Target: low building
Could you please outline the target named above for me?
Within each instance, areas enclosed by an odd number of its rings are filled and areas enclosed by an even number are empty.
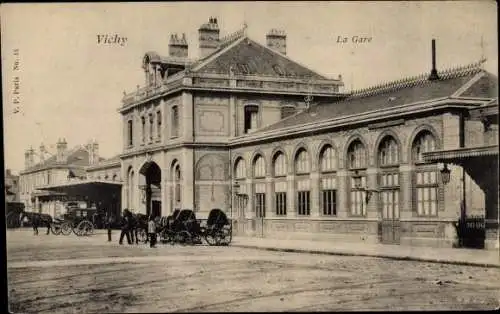
[[[14,175],[11,171],[10,169],[6,169],[5,174],[5,188],[6,202],[18,202],[20,201],[19,194],[19,175]]]

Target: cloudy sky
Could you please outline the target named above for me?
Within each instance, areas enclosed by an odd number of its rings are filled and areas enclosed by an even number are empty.
[[[284,29],[287,33],[287,55],[322,74],[336,78],[341,73],[347,90],[360,88],[429,71],[431,65],[430,52],[431,38],[437,39],[437,64],[440,69],[476,62],[483,55],[487,57],[486,69],[497,75],[497,19],[495,1],[451,2],[309,2],[244,2],[124,3],[102,4],[83,3],[77,4],[4,4],[1,8],[1,23],[5,166],[19,172],[24,166],[24,152],[30,145],[37,150],[42,141],[51,152],[58,138],[65,137],[70,147],[85,143],[93,137],[99,142],[101,155],[106,158],[120,153],[122,145],[121,118],[117,111],[124,91],[130,92],[144,83],[144,75],[140,67],[144,52],[152,50],[164,55],[168,54],[168,41],[171,33],[186,33],[189,45],[189,56],[195,58],[198,52],[197,29],[212,16],[217,17],[221,30],[221,36],[239,30],[246,21],[249,36],[257,41],[265,43],[265,33],[272,28]],[[106,34],[128,38],[125,46],[97,44],[97,36]],[[338,43],[338,36],[350,39],[354,36],[371,37],[371,42],[364,44]],[[17,75],[19,81],[20,105],[13,104],[14,79]],[[19,70],[12,70],[16,59],[19,64]],[[13,113],[17,106],[20,112]]]

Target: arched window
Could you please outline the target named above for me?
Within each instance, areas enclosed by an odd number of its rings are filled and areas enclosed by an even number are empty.
[[[413,189],[416,211],[419,216],[437,216],[438,212],[438,197],[439,187],[437,177],[438,179],[438,170],[436,164],[424,164],[423,162],[422,153],[436,150],[436,143],[435,138],[431,132],[424,130],[418,134],[412,144],[412,160],[416,165],[414,176],[415,189]]]
[[[310,215],[310,180],[309,176],[300,176],[300,175],[309,174],[310,170],[310,161],[308,152],[304,149],[300,149],[297,153],[295,160],[295,172],[299,177],[296,182],[297,204],[297,214],[300,215],[306,216]]]
[[[160,140],[161,140],[162,128],[162,118],[161,111],[157,111],[156,115],[157,129],[157,139]]]
[[[141,119],[142,131],[142,135],[141,139],[142,143],[145,143],[146,137],[146,120],[144,116],[142,116]]]
[[[179,117],[178,106],[173,106],[171,109],[171,136],[173,137],[177,137],[179,133]]]
[[[353,216],[366,216],[366,193],[363,188],[366,188],[366,170],[362,168],[366,168],[366,149],[362,142],[358,138],[349,145],[347,153],[347,165],[349,169],[354,170],[351,174],[350,195],[350,214]]]
[[[154,118],[152,113],[150,113],[149,116],[149,142],[150,144],[153,140],[154,132]]]
[[[181,184],[181,172],[180,165],[178,164],[176,164],[174,168],[174,176],[175,194],[175,198],[176,202],[180,203],[181,201],[181,188],[180,190]]]
[[[235,179],[245,179],[246,177],[246,172],[245,161],[242,159],[244,158],[238,158],[235,165]]]
[[[366,151],[364,146],[360,140],[355,140],[350,144],[347,155],[348,166],[350,169],[357,168],[365,168],[366,166]]]
[[[286,176],[287,172],[287,167],[285,155],[281,152],[277,152],[274,157],[274,161],[273,172],[274,176]]]
[[[321,171],[324,172],[333,171],[337,169],[337,164],[336,153],[332,146],[328,145],[323,148],[321,153],[320,158]]]
[[[321,194],[320,203],[321,201],[322,214],[326,216],[335,216],[336,212],[337,198],[336,175],[334,172],[337,168],[337,160],[335,151],[331,145],[325,145],[320,154],[320,160],[321,182],[320,186],[321,190]]]
[[[310,163],[309,156],[308,152],[304,149],[302,149],[298,151],[298,152],[295,159],[295,170],[296,174],[307,173],[311,172],[310,171]]]
[[[253,173],[254,177],[265,177],[266,173],[265,165],[265,161],[263,157],[260,155],[259,155],[255,158],[253,168]]]
[[[412,146],[412,160],[415,162],[423,162],[422,154],[425,152],[430,152],[435,150],[436,146],[435,139],[431,132],[426,130],[419,133],[415,139]]]
[[[134,171],[130,169],[129,174],[128,194],[128,206],[126,206],[130,209],[133,209],[135,200],[134,195],[136,186],[135,179]]]
[[[379,146],[377,154],[379,166],[383,167],[379,175],[379,185],[381,190],[380,195],[380,203],[382,210],[382,215],[383,219],[399,219],[399,196],[400,192],[399,173],[399,146],[395,139],[391,136],[384,137]]]

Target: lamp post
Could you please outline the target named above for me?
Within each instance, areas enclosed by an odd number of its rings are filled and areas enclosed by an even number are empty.
[[[448,168],[446,163],[445,163],[443,168],[440,170],[442,182],[446,185],[447,184],[450,182],[450,178],[451,170],[449,169]]]

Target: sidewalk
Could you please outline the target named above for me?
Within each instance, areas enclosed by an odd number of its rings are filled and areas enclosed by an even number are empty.
[[[274,251],[294,252],[318,254],[357,256],[377,257],[401,260],[410,260],[474,266],[493,267],[500,267],[500,254],[498,250],[467,249],[457,248],[438,248],[397,245],[353,243],[333,243],[324,241],[294,240],[286,240],[265,238],[249,237],[233,237],[231,246],[247,248],[253,248]]]

